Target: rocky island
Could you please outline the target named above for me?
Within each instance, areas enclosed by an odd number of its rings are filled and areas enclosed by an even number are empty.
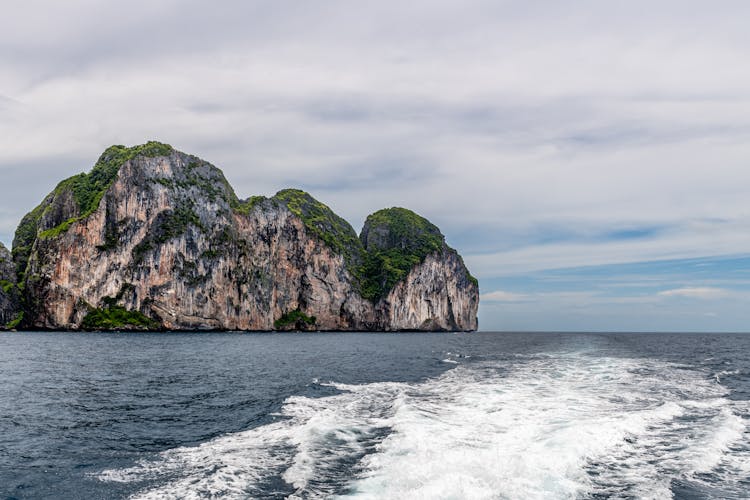
[[[455,250],[449,247],[439,229],[424,218],[404,208],[383,209],[368,216],[359,237],[344,219],[302,190],[286,189],[269,198],[261,196],[239,199],[219,168],[157,141],[134,147],[112,146],[103,153],[91,171],[64,180],[21,220],[13,241],[12,255],[0,244],[0,326],[29,329],[102,330],[375,330],[471,331],[477,329],[478,285]]]
[[[0,328],[15,328],[22,321],[21,310],[20,295],[16,283],[16,274],[14,265],[11,254],[4,245],[0,242]]]

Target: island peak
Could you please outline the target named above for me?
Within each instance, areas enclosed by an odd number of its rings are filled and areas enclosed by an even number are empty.
[[[14,237],[11,272],[15,300],[14,319],[22,312],[21,327],[53,329],[166,329],[277,330],[294,329],[341,330],[475,330],[479,288],[456,251],[447,246],[438,228],[410,210],[399,208],[382,209],[368,216],[360,235],[329,207],[301,189],[283,189],[270,198],[262,196],[239,199],[219,168],[199,158],[176,150],[169,145],[153,141],[135,147],[111,146],[104,151],[90,171],[65,179],[35,208],[23,218]]]

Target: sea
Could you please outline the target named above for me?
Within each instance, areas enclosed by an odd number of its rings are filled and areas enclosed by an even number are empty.
[[[0,334],[0,499],[141,499],[268,498],[459,499],[750,498],[750,334],[638,333],[110,333],[22,332]]]

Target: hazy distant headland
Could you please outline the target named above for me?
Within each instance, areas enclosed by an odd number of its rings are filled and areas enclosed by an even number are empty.
[[[203,160],[156,141],[134,147],[112,146],[103,153],[91,171],[63,180],[42,202],[22,219],[14,236],[12,254],[0,244],[0,326],[25,329],[144,330],[162,329],[175,330],[213,329],[224,330],[473,330],[477,329],[478,281],[470,274],[458,252],[447,245],[439,229],[424,218],[404,208],[385,208],[368,216],[359,237],[349,223],[304,191],[288,188],[269,198],[261,196],[239,199],[220,170]]]

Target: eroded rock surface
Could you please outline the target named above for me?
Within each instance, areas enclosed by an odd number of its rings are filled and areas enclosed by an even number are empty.
[[[475,330],[479,288],[456,252],[446,245],[442,236],[430,223],[428,247],[411,249],[423,228],[399,233],[411,220],[412,212],[395,209],[400,217],[395,226],[388,223],[388,213],[366,224],[360,239],[349,224],[308,194],[298,190],[285,190],[270,198],[258,197],[239,200],[219,169],[202,160],[157,142],[131,148],[117,146],[107,149],[91,172],[63,181],[42,203],[22,220],[14,240],[15,271],[25,285],[25,327],[59,329],[213,329],[246,330],[301,329],[336,330]],[[378,273],[378,267],[393,261],[404,269],[396,273]]]
[[[17,326],[21,319],[20,315],[21,311],[20,294],[16,284],[16,276],[11,254],[4,245],[0,242],[0,329],[11,328]]]

